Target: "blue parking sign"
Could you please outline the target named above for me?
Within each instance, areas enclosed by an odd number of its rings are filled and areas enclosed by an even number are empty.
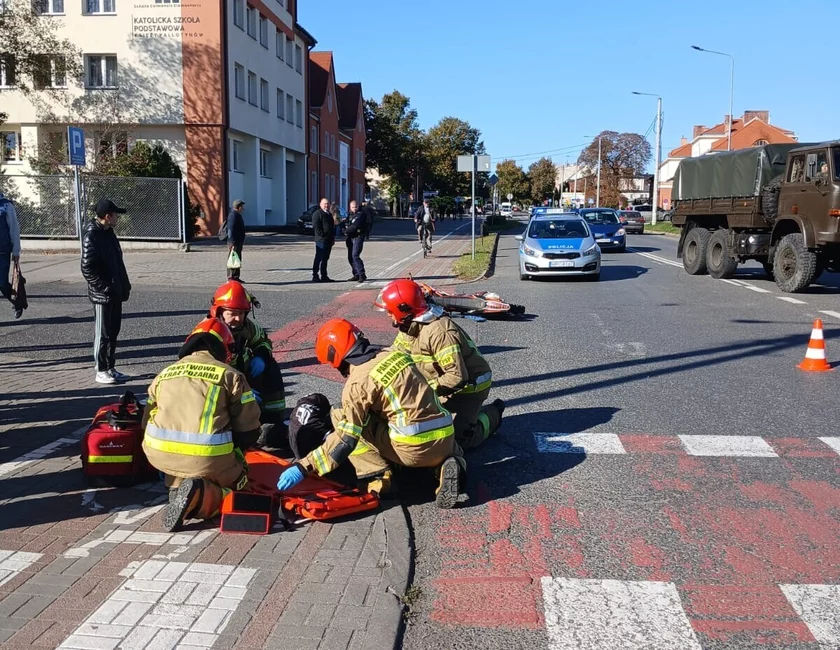
[[[69,158],[69,164],[75,166],[85,166],[86,162],[85,155],[85,143],[84,132],[82,128],[68,126],[68,131],[67,135]]]

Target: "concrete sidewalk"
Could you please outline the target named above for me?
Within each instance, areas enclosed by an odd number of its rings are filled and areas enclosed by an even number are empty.
[[[120,489],[88,489],[80,471],[79,438],[96,409],[128,388],[142,394],[150,376],[161,369],[161,355],[135,355],[134,381],[123,388],[93,385],[85,321],[89,311],[75,256],[47,255],[23,258],[32,306],[22,319],[0,329],[6,352],[0,362],[0,523],[0,650],[71,648],[90,650],[119,648],[362,649],[386,650],[398,644],[403,618],[401,599],[407,587],[411,562],[410,535],[404,512],[397,502],[384,503],[380,512],[331,523],[305,523],[290,532],[276,528],[269,536],[222,535],[213,524],[193,524],[177,534],[164,533],[159,517],[167,497],[160,483]],[[409,223],[382,224],[365,252],[371,283],[311,284],[311,242],[285,235],[255,240],[246,250],[244,276],[262,292],[305,288],[325,297],[322,303],[312,303],[310,313],[324,314],[351,306],[366,318],[377,287],[392,278],[413,274],[439,284],[452,284],[451,262],[469,248],[469,221],[441,224],[432,257],[425,259]],[[211,245],[191,253],[126,253],[126,262],[136,291],[150,297],[157,287],[176,287],[194,303],[206,304],[207,294],[224,279],[224,247]],[[311,358],[311,316],[278,323],[274,340],[286,339],[286,346],[275,351],[291,381],[290,403],[312,388],[337,397],[340,377],[323,375]],[[161,329],[159,314],[142,315],[134,305],[131,326],[167,350],[184,339]],[[334,278],[343,279],[350,275],[341,241],[330,264]],[[374,315],[382,339],[392,336],[387,319]],[[18,340],[22,328],[29,328],[34,346],[7,343]],[[177,317],[193,321],[188,309]],[[289,332],[301,332],[299,343]]]

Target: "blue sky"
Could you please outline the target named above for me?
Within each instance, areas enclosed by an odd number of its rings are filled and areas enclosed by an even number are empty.
[[[746,110],[770,109],[772,123],[795,131],[801,142],[840,138],[840,49],[835,38],[840,20],[840,0],[726,0],[580,0],[518,0],[514,2],[463,0],[301,0],[298,21],[319,40],[317,50],[333,50],[338,81],[362,81],[365,97],[378,98],[396,88],[411,98],[424,129],[446,115],[461,117],[480,129],[494,163],[513,155],[525,167],[547,151],[557,163],[574,162],[586,137],[605,129],[646,133],[655,116],[656,98],[630,95],[634,89],[663,96],[663,157],[685,136],[691,138],[693,125],[721,122],[729,106],[729,58],[693,51],[691,44],[732,54],[735,58],[734,115],[739,116]]]

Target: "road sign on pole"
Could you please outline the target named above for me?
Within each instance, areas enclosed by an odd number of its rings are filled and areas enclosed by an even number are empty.
[[[491,186],[495,186],[498,182],[498,176],[494,173],[489,176],[487,183]]]
[[[457,158],[457,172],[468,172],[472,173],[471,210],[472,214],[472,259],[475,259],[475,232],[476,210],[476,203],[475,190],[476,176],[478,172],[490,172],[491,158],[489,155],[459,155]]]
[[[81,188],[79,168],[85,166],[86,162],[85,149],[85,141],[83,129],[77,127],[67,126],[67,136],[69,160],[69,164],[73,166],[74,170],[74,202],[77,233],[81,242],[83,235],[83,224],[81,200]]]
[[[506,197],[508,200],[509,201],[513,199],[513,195],[512,193],[508,193],[506,196]]]

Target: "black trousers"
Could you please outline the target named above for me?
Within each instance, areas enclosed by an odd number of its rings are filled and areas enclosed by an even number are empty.
[[[313,270],[312,268],[313,277],[318,277],[320,271],[321,280],[328,277],[327,267],[333,244],[332,242],[326,243],[317,242],[316,245],[315,258],[313,262]]]
[[[103,372],[115,368],[115,353],[117,338],[120,334],[122,314],[122,304],[120,300],[106,304],[94,304],[95,324],[94,357],[97,371]]]
[[[364,277],[366,274],[364,264],[361,258],[361,254],[364,246],[364,236],[360,236],[353,238],[348,238],[346,241],[348,260],[353,275],[357,277]]]

